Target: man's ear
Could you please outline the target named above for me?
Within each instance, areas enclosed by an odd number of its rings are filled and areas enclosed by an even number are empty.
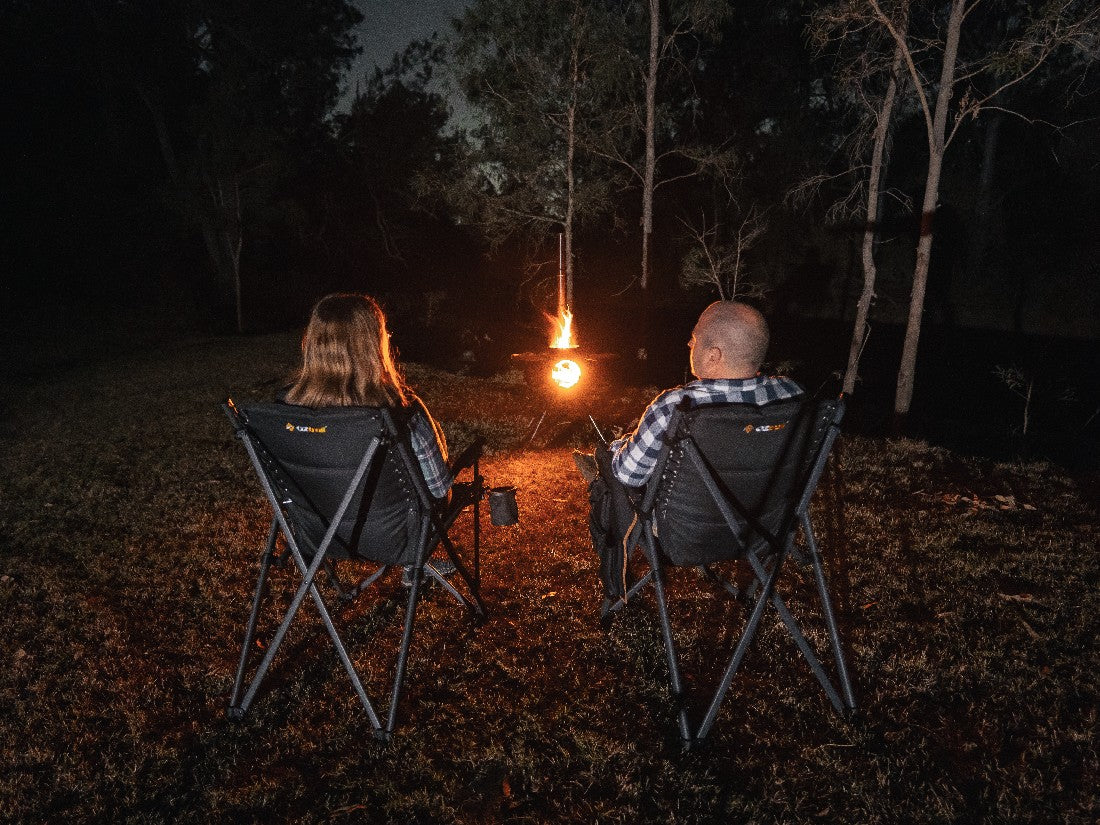
[[[723,354],[721,348],[717,346],[710,346],[706,352],[706,362],[713,365],[717,365],[722,362]]]

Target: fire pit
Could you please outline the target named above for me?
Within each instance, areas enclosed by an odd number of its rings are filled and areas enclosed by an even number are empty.
[[[521,366],[526,383],[544,400],[545,406],[527,442],[533,441],[548,413],[554,410],[554,417],[565,418],[564,424],[586,418],[596,425],[587,411],[597,394],[606,385],[606,377],[601,365],[618,357],[613,353],[584,353],[572,336],[572,315],[567,311],[560,311],[558,319],[552,319],[558,330],[547,349],[541,352],[514,353],[511,358]]]
[[[526,383],[542,397],[546,405],[528,440],[533,440],[551,408],[568,408],[571,417],[575,417],[579,401],[590,403],[604,379],[597,365],[618,357],[611,353],[582,353],[574,335],[572,305],[572,274],[567,277],[563,245],[563,236],[559,233],[558,316],[545,315],[552,325],[553,331],[548,349],[541,352],[514,353],[511,357],[522,366]],[[595,427],[595,421],[589,413],[588,418]]]
[[[583,353],[573,334],[573,314],[561,307],[557,318],[548,317],[556,328],[547,351],[516,353],[511,357],[522,366],[526,383],[547,397],[550,402],[564,402],[574,398],[583,397],[598,386],[602,377],[597,365],[615,358],[614,353]]]

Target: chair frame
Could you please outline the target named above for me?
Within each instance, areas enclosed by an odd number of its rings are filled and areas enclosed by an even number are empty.
[[[653,585],[674,700],[677,707],[677,726],[686,750],[705,738],[713,726],[722,703],[757,632],[766,607],[772,603],[790,635],[816,677],[837,714],[846,719],[856,710],[856,702],[828,589],[821,555],[812,527],[809,511],[811,500],[824,471],[844,413],[844,397],[817,405],[815,427],[825,428],[795,504],[785,513],[779,530],[774,534],[752,516],[731,491],[724,489],[694,439],[679,432],[687,406],[678,407],[673,413],[651,482],[644,487],[640,502],[632,500],[637,518],[627,538],[627,548],[642,546],[649,570],[631,585],[621,600],[604,602],[601,616],[605,619],[629,603],[646,585]],[[730,531],[730,540],[740,543],[745,529],[763,539],[764,548],[756,544],[742,549],[740,557],[748,562],[754,578],[746,594],[705,564],[700,569],[721,589],[722,594],[738,599],[747,596],[756,600],[698,727],[693,732],[688,715],[688,701],[672,631],[666,595],[664,565],[655,528],[656,520],[655,506],[662,474],[673,442],[682,442],[686,457],[701,477]],[[787,557],[793,555],[810,566],[819,596],[839,685],[834,685],[776,588]],[[804,554],[793,545],[800,526],[804,535],[806,550]]]
[[[341,502],[308,564],[295,538],[286,507],[260,454],[268,450],[249,428],[246,415],[228,397],[222,407],[246,451],[274,514],[260,560],[259,574],[226,716],[238,722],[247,713],[291,624],[309,594],[369,720],[375,737],[389,742],[394,731],[413,633],[415,613],[425,574],[434,579],[480,623],[488,618],[480,593],[480,503],[486,487],[478,462],[484,441],[479,438],[451,464],[452,477],[469,468],[474,474],[466,497],[453,497],[450,506],[432,498],[407,441],[388,408],[380,408],[383,433],[370,438]],[[345,606],[385,575],[390,566],[384,563],[349,590],[341,586],[327,554],[342,519],[385,443],[395,449],[417,495],[420,511],[416,554],[386,720],[383,724],[342,641],[316,581],[322,568]],[[272,565],[282,565],[290,556],[302,579],[242,698],[242,693],[266,585]],[[447,532],[467,506],[473,505],[473,572],[466,567]],[[468,589],[466,598],[431,565],[429,556],[440,543]],[[276,549],[280,534],[287,548],[281,555]]]

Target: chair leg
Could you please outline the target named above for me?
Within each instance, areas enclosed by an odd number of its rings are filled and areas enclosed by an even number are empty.
[[[407,605],[402,640],[398,653],[386,727],[382,732],[376,731],[378,738],[388,741],[395,728],[398,705],[403,684],[414,627],[415,612],[419,597],[423,568],[422,564],[417,564],[414,569]],[[427,553],[426,544],[429,528],[426,523],[422,529],[420,540],[420,549],[417,558],[423,560]]]
[[[264,589],[272,562],[278,533],[278,521],[273,518],[261,560],[261,564],[252,606],[232,691],[227,713],[231,718],[239,720],[243,715],[243,711],[238,704],[246,667],[254,637]]]
[[[367,695],[357,671],[337,631],[321,595],[315,584],[310,584],[309,592],[319,612],[340,659],[346,671],[374,729],[378,730],[381,726],[377,715]]]
[[[335,590],[338,599],[345,602],[350,600],[354,596],[354,591],[347,590],[342,586],[336,573],[335,567],[333,563],[326,559],[323,565],[323,569],[329,582]]]
[[[324,561],[324,552],[318,552],[308,567],[293,541],[288,538],[290,548],[303,579],[253,678],[236,715],[239,719],[249,708],[283,640],[307,593],[315,603],[340,658],[367,713],[373,728],[377,730],[381,725],[377,715],[367,696],[357,672],[337,632],[327,609],[314,581],[319,569]]]
[[[476,579],[470,573],[459,557],[456,549],[443,527],[442,523],[436,522],[433,526],[439,541],[469,590],[471,599],[464,599],[459,595],[459,601],[463,604],[480,620],[484,620],[487,614],[480,593],[479,586]],[[457,595],[457,591],[451,586],[447,588],[453,595]]]
[[[686,747],[690,747],[692,740],[687,713],[687,698],[685,694],[669,617],[663,579],[663,575],[651,531],[646,530],[644,541],[656,594],[658,612],[670,673],[670,678],[674,702],[678,708],[677,720],[681,737]]]
[[[653,576],[653,570],[650,569],[630,587],[622,599],[605,599],[601,609],[601,618],[605,618],[609,615],[622,609],[645,585],[649,583]]]
[[[840,639],[839,632],[825,578],[822,560],[816,542],[808,513],[802,513],[801,522],[806,539],[825,618],[846,708],[850,712],[855,710],[856,702]]]
[[[788,633],[799,649],[838,714],[844,715],[845,710],[840,698],[830,681],[821,662],[807,641],[798,624],[773,586],[770,591],[766,590],[760,597],[760,602],[771,601],[787,629]],[[748,558],[756,574],[761,577],[765,574],[766,568],[754,554],[750,553]],[[772,582],[785,561],[786,551],[775,558],[775,567],[768,576]]]
[[[713,571],[709,565],[700,565],[698,569],[709,579],[715,584],[726,592],[734,599],[739,599],[741,595],[740,590],[726,578]]]
[[[355,586],[348,594],[348,600],[352,601],[361,594],[377,580],[386,573],[390,565],[381,565],[380,567],[360,581]]]
[[[454,600],[465,607],[472,609],[468,600],[442,575],[435,569],[429,561],[425,564],[424,569],[425,573],[430,576],[451,595]]]
[[[754,637],[782,565],[782,557],[780,557],[772,570],[764,580],[764,588],[754,606],[737,645],[703,719],[696,737],[700,740],[706,737],[716,718],[721,704]],[[764,571],[761,566],[758,576]],[[754,568],[760,565],[758,560]]]

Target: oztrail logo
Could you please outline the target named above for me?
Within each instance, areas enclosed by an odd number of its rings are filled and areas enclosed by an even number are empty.
[[[744,431],[746,434],[750,434],[754,432],[771,432],[780,430],[786,427],[786,422],[782,423],[776,424],[753,425],[749,424],[744,427]]]
[[[303,425],[299,425],[289,422],[284,426],[288,432],[323,434],[327,432],[327,426],[318,427],[314,427]]]

